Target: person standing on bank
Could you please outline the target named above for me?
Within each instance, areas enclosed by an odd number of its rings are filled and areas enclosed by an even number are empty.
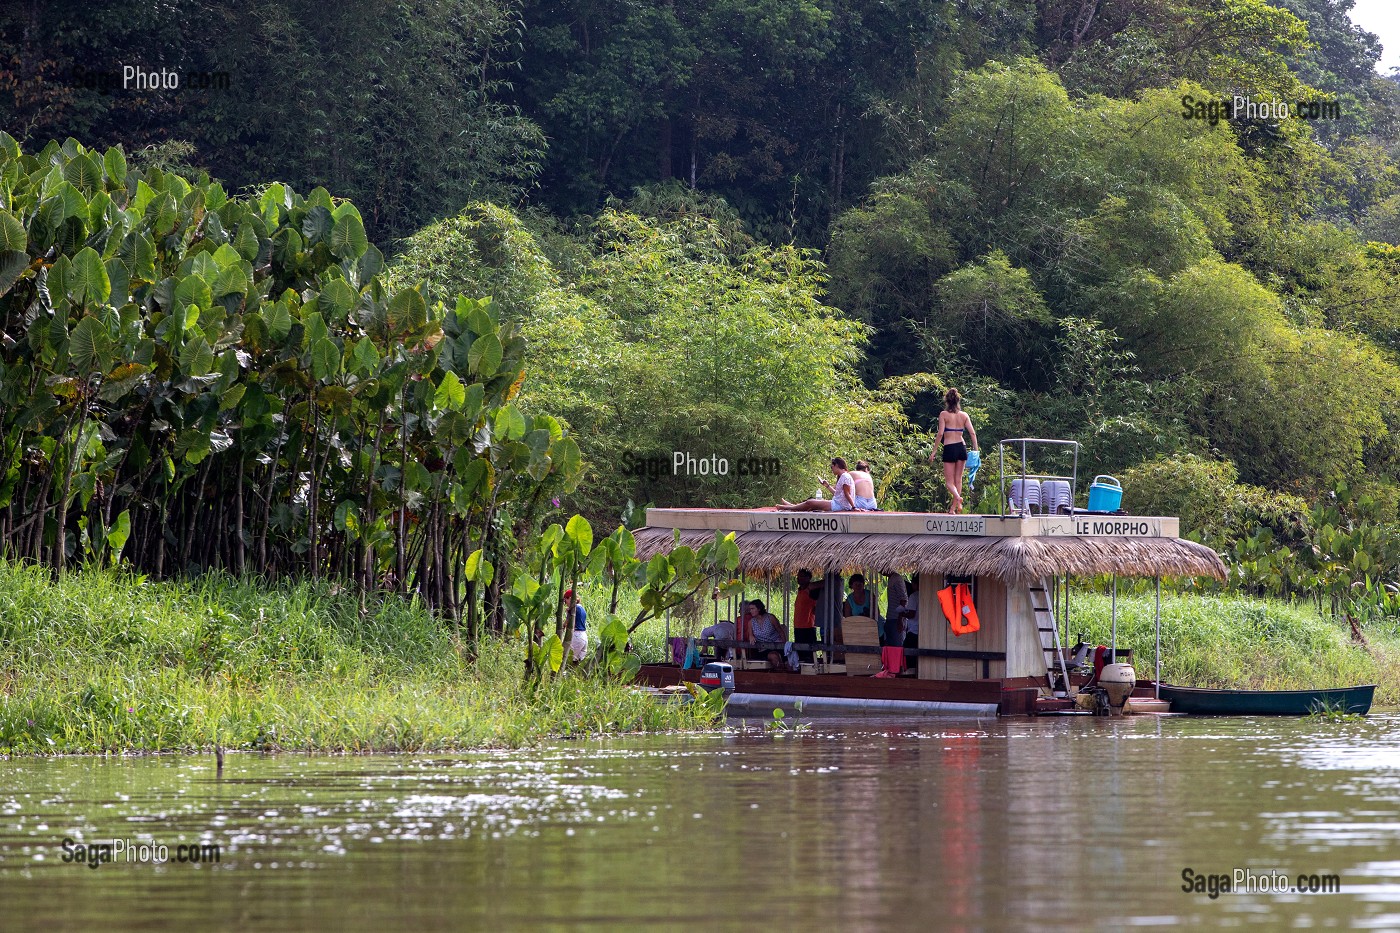
[[[587,630],[587,614],[581,603],[575,601],[575,595],[573,589],[568,589],[565,593],[566,603],[573,603],[573,621],[570,648],[572,657],[575,662],[581,662],[586,655],[588,643]]]
[[[979,446],[974,428],[969,417],[961,408],[961,396],[956,388],[949,388],[945,395],[945,411],[940,414],[937,430],[937,441],[942,447],[942,458],[945,476],[945,484],[951,496],[950,514],[961,514],[963,503],[961,489],[969,450],[978,450]],[[930,462],[935,462],[937,451],[930,454]]]

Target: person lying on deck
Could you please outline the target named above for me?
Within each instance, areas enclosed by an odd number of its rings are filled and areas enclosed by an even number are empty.
[[[825,478],[819,482],[832,493],[832,499],[812,498],[795,504],[785,499],[775,508],[781,511],[870,511],[878,510],[873,494],[873,484],[868,473],[859,475],[849,470],[843,458],[836,457],[831,460],[831,470],[838,479],[834,488]],[[861,494],[858,484],[863,477],[866,495]]]
[[[759,659],[766,658],[773,670],[787,670],[783,659],[784,646],[787,641],[787,636],[782,624],[773,614],[768,612],[763,601],[756,599],[747,604],[749,638],[757,645],[751,652],[751,656]]]

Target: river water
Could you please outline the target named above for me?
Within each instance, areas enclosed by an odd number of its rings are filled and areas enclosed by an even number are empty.
[[[1155,717],[1013,720],[815,721],[806,729],[775,734],[754,723],[721,735],[631,737],[453,756],[333,757],[230,755],[221,777],[209,756],[0,760],[0,930],[405,930],[603,927],[609,929],[1112,929],[1200,924],[1256,928],[1335,927],[1400,930],[1400,716],[1380,715],[1363,722]],[[1296,875],[1337,876],[1337,893],[1183,891],[1187,869],[1196,875]],[[218,845],[217,862],[178,862],[178,846],[189,845]],[[115,839],[131,846],[94,868],[76,859]],[[167,862],[139,860],[141,844],[166,847]]]

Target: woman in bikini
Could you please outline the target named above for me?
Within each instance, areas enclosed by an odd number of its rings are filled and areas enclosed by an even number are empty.
[[[961,410],[961,398],[957,389],[951,388],[945,393],[945,411],[940,414],[937,430],[937,439],[942,448],[942,458],[945,476],[945,484],[951,496],[950,515],[962,512],[963,502],[961,491],[968,450],[977,450],[979,446],[974,428],[968,415]],[[930,462],[935,462],[938,453],[930,453]]]

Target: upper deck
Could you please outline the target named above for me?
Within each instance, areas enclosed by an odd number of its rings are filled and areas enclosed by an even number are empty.
[[[1178,517],[1112,515],[1085,513],[1046,515],[953,515],[937,513],[896,512],[799,512],[759,509],[650,508],[647,512],[647,527],[699,531],[776,532],[808,532],[865,535],[881,534],[1011,538],[1178,538],[1180,529]]]

